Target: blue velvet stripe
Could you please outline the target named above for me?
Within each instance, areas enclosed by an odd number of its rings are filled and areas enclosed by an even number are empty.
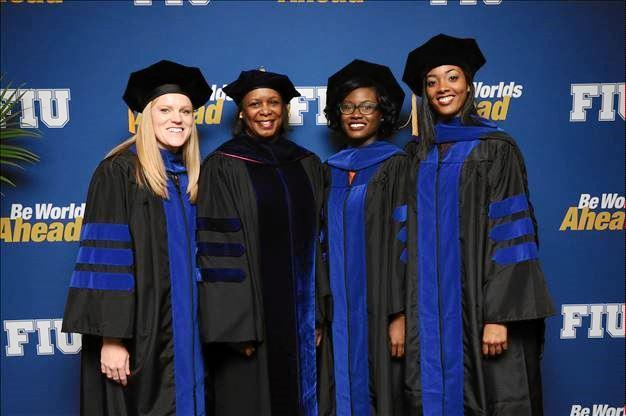
[[[198,255],[203,255],[219,257],[240,257],[244,254],[245,250],[244,245],[237,243],[215,243],[200,242],[196,245],[198,249],[197,252]]]
[[[120,241],[125,242],[131,242],[131,237],[128,225],[126,224],[98,223],[86,223],[82,225],[81,234],[81,241],[90,240]]]
[[[167,231],[168,256],[171,288],[170,297],[172,320],[174,368],[175,401],[176,415],[205,415],[204,392],[204,368],[197,316],[197,292],[195,278],[196,269],[194,255],[196,242],[195,237],[195,206],[191,205],[185,192],[188,184],[187,175],[181,171],[181,165],[176,156],[162,149],[161,153],[168,172],[175,172],[178,176],[181,193],[180,195],[172,180],[168,178],[168,199],[163,200]]]
[[[492,258],[498,265],[508,265],[538,258],[538,249],[535,242],[528,242],[509,247],[497,249]]]
[[[242,269],[228,268],[211,268],[207,269],[200,269],[201,277],[203,281],[214,282],[242,282],[245,278],[245,273]]]
[[[392,216],[393,218],[396,222],[400,222],[402,223],[406,221],[407,217],[407,205],[401,205],[403,206],[396,207],[393,212]]]
[[[330,259],[330,280],[334,301],[333,328],[333,337],[337,415],[353,415],[370,414],[369,373],[367,294],[365,207],[368,182],[379,168],[381,162],[358,171],[351,186],[347,186],[347,171],[332,167],[332,182],[328,204],[328,231]]]
[[[528,205],[528,199],[526,194],[520,194],[504,199],[505,200],[490,203],[489,208],[489,217],[493,219],[502,217],[510,215],[527,210],[529,206]]]
[[[240,219],[236,218],[217,218],[199,217],[196,219],[197,227],[197,231],[212,231],[225,233],[230,232],[235,232],[241,230],[241,223]]]
[[[418,223],[418,263],[420,279],[419,296],[422,379],[424,416],[462,416],[464,411],[463,400],[464,372],[462,306],[460,235],[459,226],[459,194],[460,176],[464,161],[479,141],[459,141],[453,145],[439,164],[438,151],[435,147],[420,166],[417,189]]]
[[[392,215],[393,219],[397,222],[402,223],[406,222],[407,216],[407,205],[403,205],[395,208]],[[407,231],[406,227],[402,227],[396,236],[397,240],[403,242],[401,243],[406,243],[407,239]],[[407,250],[408,249],[404,248],[399,258],[402,263],[407,264],[408,260],[408,255]]]
[[[330,283],[333,300],[332,338],[334,357],[334,369],[336,397],[336,416],[352,416],[351,403],[349,353],[348,308],[347,285],[345,277],[346,269],[344,248],[344,202],[349,191],[346,186],[334,186],[329,192],[327,205],[328,219],[328,231],[327,236],[328,240]],[[336,169],[331,170],[333,184],[347,184],[348,180],[347,172]]]
[[[408,260],[408,253],[406,248],[405,247],[401,253],[400,257],[400,261],[405,264],[407,264]]]
[[[298,338],[300,397],[301,405],[304,416],[317,416],[318,412],[317,393],[317,368],[315,339],[316,317],[316,288],[315,283],[316,233],[316,215],[309,207],[314,204],[313,194],[309,184],[309,179],[301,165],[295,165],[290,172],[285,168],[279,170],[280,176],[289,191],[288,201],[292,238],[300,242],[293,247],[292,266],[295,282],[296,313]],[[310,214],[306,218],[301,214],[309,209]]]
[[[449,416],[464,416],[464,368],[462,306],[460,227],[459,222],[459,196],[460,176],[464,161],[479,142],[479,140],[459,142],[452,146],[444,158],[440,171],[437,191],[439,200],[438,210],[439,232],[438,240],[439,250],[438,257],[441,298],[440,317],[443,323],[442,343],[443,347],[444,379],[445,392],[444,397],[444,415]]]
[[[439,292],[437,272],[437,216],[435,211],[438,152],[436,147],[419,166],[416,194],[417,202],[418,270],[419,281],[418,290],[419,317],[420,321],[419,329],[423,411],[425,416],[443,416],[443,374],[441,364],[441,339],[439,313]]]
[[[396,237],[398,241],[400,241],[404,243],[406,243],[407,239],[407,229],[406,227],[402,227],[398,233]]]
[[[339,152],[331,156],[327,161],[328,165],[346,171],[360,171],[370,167],[378,165],[392,156],[396,154],[404,154],[405,152],[396,145],[383,141],[377,141],[364,147],[350,147]]]
[[[83,289],[106,290],[130,291],[134,289],[134,278],[132,274],[126,273],[112,273],[100,272],[78,271],[74,271],[71,277],[70,287]]]
[[[526,235],[533,235],[535,232],[532,220],[528,217],[498,225],[493,227],[489,234],[490,238],[495,241],[498,242],[514,239]]]
[[[79,248],[76,263],[111,265],[114,266],[130,266],[134,263],[132,250],[124,248],[120,249],[116,248],[106,248],[98,247],[82,246]]]
[[[435,142],[438,143],[468,141],[473,141],[479,138],[489,136],[492,132],[502,131],[496,124],[489,120],[479,117],[473,116],[474,125],[462,125],[460,117],[455,117],[449,120],[439,122],[435,126]]]
[[[379,166],[375,165],[357,173],[359,177],[353,183],[345,204],[344,222],[345,226],[344,232],[348,238],[345,239],[346,251],[346,279],[348,286],[350,312],[349,325],[350,347],[351,393],[353,415],[365,415],[370,413],[369,372],[367,293],[367,277],[365,243],[366,239],[365,228],[365,201],[367,189],[367,183],[361,183],[369,180]]]

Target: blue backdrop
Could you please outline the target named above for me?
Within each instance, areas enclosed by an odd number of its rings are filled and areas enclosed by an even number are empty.
[[[408,51],[437,33],[476,38],[489,62],[476,76],[478,107],[517,139],[527,162],[531,194],[539,223],[540,255],[559,314],[548,320],[543,368],[546,416],[585,414],[584,409],[604,409],[609,416],[624,405],[624,1],[370,1],[238,1],[166,0],[140,1],[0,0],[2,87],[10,81],[23,84],[21,127],[38,127],[43,138],[21,142],[41,156],[41,162],[22,171],[10,171],[18,188],[2,187],[0,240],[1,256],[1,413],[8,415],[77,415],[80,337],[60,333],[60,323],[76,250],[82,210],[91,173],[109,149],[132,134],[134,118],[120,99],[130,72],[164,58],[199,67],[217,92],[198,114],[203,157],[228,138],[235,105],[221,94],[221,86],[236,78],[240,70],[264,66],[269,70],[288,74],[304,96],[291,104],[292,139],[326,158],[340,148],[330,136],[322,114],[327,77],[356,57],[385,64],[400,78]],[[411,138],[411,122],[393,140],[401,145]],[[412,114],[410,94],[404,104],[404,121]]]

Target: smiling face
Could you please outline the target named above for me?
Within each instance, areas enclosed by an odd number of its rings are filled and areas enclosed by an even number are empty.
[[[282,98],[278,92],[269,88],[258,88],[247,93],[242,100],[240,116],[244,122],[247,133],[253,136],[266,139],[272,138],[280,133],[283,119],[283,112],[285,107]]]
[[[453,65],[443,65],[433,69],[426,74],[426,87],[425,92],[429,102],[434,111],[442,118],[450,118],[458,115],[468,97],[469,86],[464,73],[460,67]]]
[[[345,114],[341,113],[341,125],[342,129],[348,138],[361,144],[368,144],[376,140],[376,136],[381,120],[381,113],[377,108],[370,114],[362,114],[360,108],[355,108],[351,114]],[[361,87],[353,90],[346,96],[340,104],[351,104],[355,106],[367,107],[370,104],[378,105],[378,98],[375,88],[371,87]]]
[[[169,93],[157,97],[152,103],[151,115],[154,132],[160,148],[164,148],[172,151],[176,151],[187,142],[191,134],[194,119],[192,103],[186,95],[175,93]]]

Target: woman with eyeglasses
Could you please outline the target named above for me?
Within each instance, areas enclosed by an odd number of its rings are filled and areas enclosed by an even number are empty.
[[[356,59],[328,79],[326,115],[330,128],[342,134],[348,147],[327,160],[329,186],[327,198],[327,248],[333,306],[332,336],[334,357],[336,415],[405,415],[402,377],[405,335],[405,311],[406,215],[404,176],[407,166],[407,155],[398,147],[383,140],[394,132],[405,95],[388,67]]]
[[[408,54],[403,79],[417,96],[422,97],[419,113],[420,136],[405,147],[411,158],[410,181],[409,272],[407,282],[410,297],[418,302],[407,314],[407,378],[412,398],[419,398],[425,416],[535,416],[543,414],[540,366],[544,334],[544,318],[553,314],[554,310],[538,258],[537,226],[529,196],[526,171],[521,153],[514,140],[491,121],[478,117],[474,100],[473,76],[486,61],[474,39],[463,39],[439,34]]]
[[[198,189],[198,262],[201,274],[199,288],[201,336],[210,345],[208,357],[214,377],[215,415],[254,416],[289,415],[317,416],[329,414],[329,382],[324,381],[324,369],[330,366],[329,348],[322,344],[322,333],[327,325],[330,301],[327,279],[317,244],[324,189],[321,162],[316,155],[287,139],[288,105],[291,99],[300,95],[286,75],[258,70],[243,72],[223,90],[238,104],[233,138],[223,144],[203,162]],[[321,364],[319,374],[316,367],[318,357]]]

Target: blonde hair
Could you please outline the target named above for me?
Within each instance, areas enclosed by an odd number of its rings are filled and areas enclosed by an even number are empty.
[[[140,123],[136,134],[111,150],[106,157],[117,155],[129,148],[131,145],[135,144],[139,163],[135,173],[139,183],[149,188],[155,194],[162,198],[168,199],[166,169],[160,153],[152,122],[151,111],[154,100],[147,104],[140,116]],[[199,138],[195,121],[192,126],[190,137],[182,147],[183,162],[187,169],[188,183],[186,191],[191,202],[196,201],[200,168]]]

